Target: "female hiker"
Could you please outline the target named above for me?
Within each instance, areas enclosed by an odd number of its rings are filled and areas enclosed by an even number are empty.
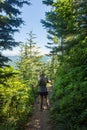
[[[47,109],[49,106],[48,94],[47,87],[47,83],[49,82],[47,77],[45,75],[43,71],[41,71],[39,76],[38,83],[38,92],[40,99],[40,110],[44,109],[43,108],[43,100],[44,96],[46,100]]]

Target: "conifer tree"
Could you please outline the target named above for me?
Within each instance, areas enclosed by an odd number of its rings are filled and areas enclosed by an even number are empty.
[[[48,14],[50,15],[46,15],[46,20],[44,24],[44,25],[47,29],[47,31],[50,29],[55,33],[56,32],[57,33],[57,37],[62,39],[62,46],[58,46],[58,48],[56,48],[57,53],[61,52],[63,48],[63,58],[61,57],[59,61],[59,63],[60,63],[58,67],[55,75],[55,79],[53,91],[52,102],[53,104],[51,114],[52,114],[52,118],[54,122],[54,129],[56,130],[60,129],[61,130],[71,129],[76,130],[83,130],[87,129],[86,116],[87,115],[86,111],[87,106],[86,102],[87,98],[85,94],[87,90],[87,72],[86,74],[87,66],[87,14],[86,16],[87,8],[87,2],[84,0],[55,0],[54,4],[50,6],[54,9]],[[50,17],[52,13],[51,12],[53,11],[54,15],[55,13],[55,19],[53,19],[54,17]],[[56,28],[50,28],[52,26],[48,26],[50,23],[51,25]],[[58,58],[59,60],[59,55]]]
[[[4,63],[8,61],[8,58],[3,56],[2,53],[3,50],[7,50],[8,49],[12,50],[12,47],[14,47],[18,45],[20,44],[14,40],[14,33],[19,31],[19,29],[20,25],[24,23],[24,22],[20,16],[21,16],[21,13],[20,8],[22,8],[24,4],[28,4],[29,6],[30,2],[29,1],[31,0],[1,0],[0,3],[0,67],[4,66],[6,64]]]
[[[26,43],[24,43],[21,47],[20,61],[18,62],[18,66],[21,74],[19,75],[21,75],[23,80],[26,81],[28,80],[33,82],[34,79],[37,78],[38,73],[43,65],[45,64],[41,62],[41,59],[42,57],[39,52],[39,49],[36,45],[35,38],[36,38],[32,31],[31,30],[29,34],[28,32],[28,37]]]

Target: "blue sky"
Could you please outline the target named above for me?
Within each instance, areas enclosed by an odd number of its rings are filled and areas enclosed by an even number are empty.
[[[25,22],[25,25],[22,25],[20,29],[20,33],[16,33],[15,36],[16,41],[20,41],[25,42],[28,37],[27,33],[31,32],[29,31],[33,31],[33,32],[36,36],[35,42],[37,43],[37,46],[41,47],[42,53],[43,51],[46,52],[50,51],[45,47],[45,46],[48,40],[47,39],[47,35],[46,28],[45,30],[40,22],[41,19],[45,19],[45,12],[50,10],[50,8],[43,4],[42,5],[42,0],[31,0],[32,5],[30,6],[24,5],[24,7],[22,9],[22,14],[21,16]],[[6,51],[5,54],[8,55],[17,55],[19,52],[19,48],[17,47],[18,48],[14,48],[13,51]]]

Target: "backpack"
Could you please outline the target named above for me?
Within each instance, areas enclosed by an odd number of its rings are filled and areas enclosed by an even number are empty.
[[[48,81],[47,77],[43,76],[41,77],[40,77],[38,82],[40,86],[46,86],[46,85]]]

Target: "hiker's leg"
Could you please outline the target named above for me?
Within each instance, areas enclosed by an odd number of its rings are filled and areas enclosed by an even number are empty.
[[[40,95],[40,109],[42,109],[43,105],[43,95]]]
[[[48,95],[46,95],[46,102],[48,108],[50,104],[49,103]]]

